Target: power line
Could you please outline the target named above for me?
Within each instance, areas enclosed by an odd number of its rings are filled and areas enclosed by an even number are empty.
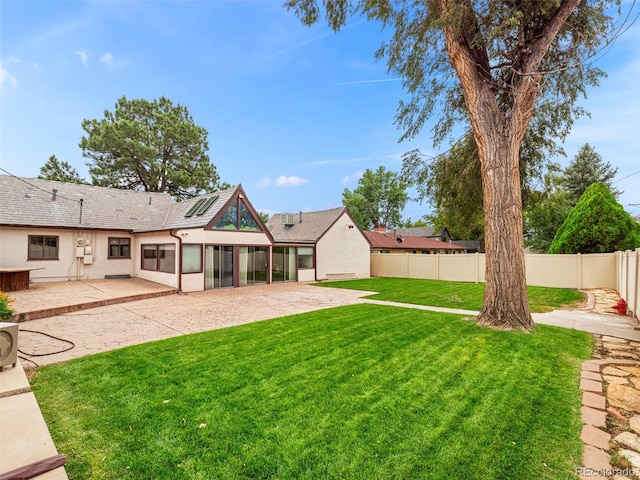
[[[52,192],[44,189],[38,186],[33,184],[22,178],[17,176],[6,170],[0,167],[0,171],[1,171],[18,180],[34,188],[50,195]],[[74,199],[63,196],[56,193],[56,198],[59,198],[71,201],[75,203],[81,201],[78,199]]]
[[[636,174],[640,173],[640,170],[637,171],[620,179],[613,182],[614,184],[631,177],[632,176],[636,175]]]

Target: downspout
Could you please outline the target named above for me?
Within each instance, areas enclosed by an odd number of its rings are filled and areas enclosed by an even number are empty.
[[[179,251],[178,255],[179,259],[178,272],[178,292],[181,293],[182,291],[182,261],[183,263],[182,254],[182,238],[174,233],[174,231],[170,230],[169,232],[171,236],[177,239],[178,239]]]

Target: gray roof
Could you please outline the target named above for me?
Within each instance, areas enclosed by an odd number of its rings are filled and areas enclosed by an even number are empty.
[[[435,231],[434,227],[409,227],[407,228],[400,228],[396,229],[396,234],[403,235],[418,236],[434,238],[435,237],[442,237],[444,234],[445,227],[441,227],[438,231]]]
[[[281,243],[285,242],[296,243],[315,243],[321,238],[338,219],[343,214],[347,211],[345,207],[340,207],[335,209],[312,212],[302,212],[294,214],[276,214],[271,217],[266,225],[275,241]],[[293,222],[288,225],[284,224],[282,220],[282,215],[291,215]]]
[[[142,231],[147,231],[202,227],[208,223],[235,191],[238,187],[218,193],[219,197],[211,206],[204,215],[185,218],[184,215],[197,199],[212,196],[211,194],[175,203],[169,194],[125,190],[4,175],[0,175],[0,224],[4,225]],[[57,190],[54,201],[53,189]]]

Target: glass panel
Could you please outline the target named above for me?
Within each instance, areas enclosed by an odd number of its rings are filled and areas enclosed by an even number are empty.
[[[272,250],[272,282],[285,282],[285,247],[274,247]]]
[[[157,270],[157,250],[156,245],[142,245],[142,269],[149,270]]]
[[[296,248],[292,247],[287,249],[287,259],[286,263],[287,265],[286,276],[285,281],[297,281],[296,254]]]
[[[313,247],[298,247],[298,268],[303,269],[307,269],[314,268],[313,255]]]
[[[260,229],[257,223],[251,214],[249,210],[243,202],[240,202],[240,230],[251,230],[256,231]]]
[[[206,246],[205,255],[205,289],[210,289],[214,288],[214,259],[218,252],[214,249],[217,247],[211,246]]]
[[[202,271],[202,249],[201,245],[183,245],[182,250],[182,273],[193,273]]]
[[[251,247],[239,247],[239,285],[243,286],[254,283],[253,274],[253,265],[252,267],[253,256],[251,251]]]
[[[234,264],[233,251],[233,247],[229,246],[218,247],[221,249],[220,254],[220,287],[233,287],[233,268]]]
[[[268,247],[254,247],[254,272],[255,283],[267,283],[268,256]]]
[[[168,244],[166,245],[159,245],[159,270],[163,272],[171,273],[175,273],[175,245]]]
[[[220,229],[237,229],[237,213],[238,215],[237,206],[237,202],[231,205],[218,221],[213,228]]]

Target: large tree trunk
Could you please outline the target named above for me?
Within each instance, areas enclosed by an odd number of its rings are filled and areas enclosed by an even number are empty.
[[[533,112],[538,78],[534,76],[525,76],[514,92],[515,97],[511,109],[501,109],[496,99],[498,88],[490,74],[491,69],[487,52],[476,40],[480,33],[471,8],[468,4],[467,19],[463,28],[449,25],[444,28],[446,48],[453,67],[461,83],[473,133],[478,149],[482,171],[486,261],[485,280],[486,284],[483,309],[478,317],[478,323],[496,328],[530,330],[534,327],[528,304],[523,237],[521,191],[519,169],[519,147]],[[439,11],[445,13],[450,0],[437,0]]]
[[[515,143],[507,132],[498,132],[494,130],[494,134],[481,140],[479,147],[482,169],[483,185],[486,263],[485,278],[485,291],[483,308],[478,317],[478,323],[496,328],[530,330],[534,325],[530,312],[526,288],[525,258],[524,254],[521,193],[519,169],[519,141]]]

